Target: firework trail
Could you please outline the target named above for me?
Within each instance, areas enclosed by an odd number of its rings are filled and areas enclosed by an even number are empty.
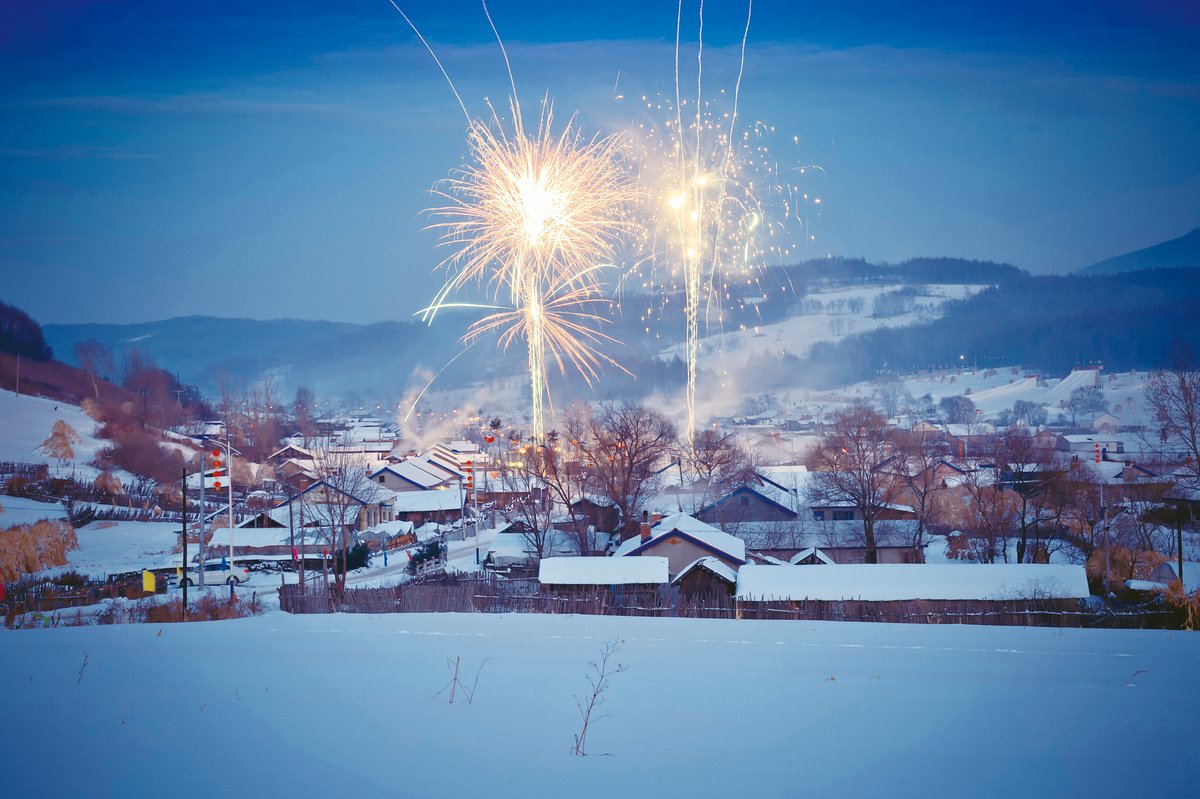
[[[674,97],[641,96],[643,121],[633,129],[635,172],[644,204],[638,213],[644,234],[643,247],[656,273],[648,285],[662,285],[668,295],[682,291],[685,332],[687,435],[689,442],[696,430],[696,391],[701,335],[712,326],[722,327],[726,308],[738,284],[758,285],[757,275],[768,262],[789,256],[795,248],[787,242],[792,227],[803,229],[806,222],[800,211],[809,198],[788,176],[811,168],[782,166],[769,147],[775,128],[760,122],[740,126],[738,107],[752,7],[748,7],[735,86],[731,97],[722,89],[713,97],[705,97],[703,78],[703,2],[700,6],[694,84],[685,84],[680,71],[682,1],[677,15]]]
[[[531,438],[544,441],[548,358],[565,374],[568,366],[575,368],[590,385],[604,364],[620,366],[597,348],[601,343],[614,341],[597,329],[606,320],[596,311],[608,302],[601,292],[600,272],[611,260],[616,244],[626,230],[626,210],[632,198],[632,186],[622,162],[623,147],[617,137],[587,139],[571,119],[555,134],[552,104],[544,98],[536,128],[526,129],[506,51],[485,4],[484,10],[504,57],[512,89],[507,126],[490,103],[488,119],[472,118],[455,90],[468,120],[469,159],[434,191],[447,203],[429,211],[449,255],[438,265],[449,274],[430,305],[418,313],[429,323],[446,307],[470,307],[494,312],[472,324],[462,339],[468,346],[493,333],[503,349],[518,339],[525,339],[531,394]],[[493,304],[459,303],[452,298],[473,284],[485,286]]]

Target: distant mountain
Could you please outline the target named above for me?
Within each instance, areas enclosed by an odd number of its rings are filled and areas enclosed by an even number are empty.
[[[384,323],[371,325],[295,319],[259,320],[191,316],[137,324],[54,324],[43,327],[47,340],[62,360],[74,364],[74,345],[81,340],[94,339],[111,349],[118,367],[124,355],[135,348],[150,355],[158,365],[215,397],[222,377],[235,384],[242,381],[253,382],[268,372],[276,375],[281,392],[289,393],[302,383],[318,391],[340,394],[402,384],[416,366],[439,369],[456,349],[453,336],[433,336],[426,326],[409,322]]]
[[[1183,236],[1142,249],[1104,260],[1078,270],[1077,274],[1088,275],[1101,275],[1152,269],[1200,268],[1200,228],[1196,228]]]

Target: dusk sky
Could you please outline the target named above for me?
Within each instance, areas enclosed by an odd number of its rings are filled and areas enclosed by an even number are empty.
[[[134,1],[8,3],[0,11],[0,297],[45,323],[142,321],[191,314],[371,322],[409,318],[436,288],[434,236],[423,230],[430,189],[465,157],[464,118],[437,67],[388,0],[297,0],[286,4]],[[1183,234],[1200,223],[1200,10],[1175,2],[896,2],[758,2],[754,3],[742,90],[742,118],[765,120],[796,145],[786,157],[823,167],[810,186],[824,200],[808,252],[890,261],[941,255],[1009,262],[1036,273],[1062,272]],[[635,98],[672,87],[676,4],[654,0],[556,4],[495,0],[488,6],[509,50],[518,89],[529,106],[548,92],[561,116],[576,110],[585,131],[615,132],[640,118]],[[397,2],[428,37],[473,114],[483,115],[485,96],[503,102],[509,91],[502,58],[478,1]],[[704,10],[705,82],[712,90],[733,84],[747,5],[709,1]],[[695,60],[696,4],[684,3],[684,59]]]

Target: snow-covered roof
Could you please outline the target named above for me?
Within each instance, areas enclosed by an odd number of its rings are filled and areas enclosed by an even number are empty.
[[[268,460],[275,458],[288,450],[294,450],[302,454],[308,460],[313,460],[315,456],[312,451],[295,444],[290,443],[267,456]],[[296,460],[295,455],[288,460]]]
[[[563,585],[664,584],[668,582],[668,557],[617,558],[607,557],[552,557],[541,559],[539,566],[539,582],[544,584]]]
[[[678,584],[692,569],[705,569],[722,578],[731,584],[736,584],[737,571],[717,558],[709,556],[705,556],[697,559],[683,568],[672,581],[672,584]]]
[[[458,510],[463,507],[463,490],[457,486],[446,489],[439,489],[415,491],[394,492],[391,496],[396,513],[428,512]]]
[[[428,489],[445,482],[446,476],[434,473],[433,468],[427,462],[423,462],[416,459],[408,459],[399,463],[386,466],[370,474],[370,479],[377,479],[383,472],[389,472],[424,489]]]
[[[533,548],[524,535],[518,532],[502,532],[495,535],[488,547],[488,552],[496,562],[524,562],[534,554]],[[566,554],[573,551],[568,535],[556,530],[546,532],[543,553],[549,557],[559,553]]]
[[[836,565],[835,561],[831,559],[817,547],[810,547],[800,551],[789,560],[789,565],[795,565],[808,558],[814,556],[823,563],[827,565]]]
[[[1033,598],[1082,598],[1090,595],[1083,565],[1003,564],[845,564],[832,569],[747,565],[738,571],[737,599],[758,601],[814,599],[886,601],[918,599],[945,600],[1003,600]]]
[[[394,520],[395,521],[382,522],[367,529],[363,534],[378,534],[385,535],[390,538],[398,535],[402,535],[412,533],[414,529],[414,523],[410,521]]]
[[[676,513],[662,519],[652,527],[649,541],[643,542],[638,535],[623,541],[615,553],[616,556],[639,554],[639,550],[653,546],[657,542],[676,534],[688,537],[705,547],[718,553],[724,554],[740,561],[745,561],[745,544],[741,539],[723,532],[719,529],[698,520],[688,514]]]

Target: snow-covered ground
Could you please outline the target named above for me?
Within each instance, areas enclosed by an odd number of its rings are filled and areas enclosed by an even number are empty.
[[[79,548],[68,553],[68,563],[47,573],[75,571],[86,576],[99,578],[113,574],[146,569],[160,568],[180,564],[180,554],[171,554],[179,541],[180,522],[97,521],[76,529]]]
[[[1121,797],[1145,795],[1192,796],[1200,776],[1193,735],[1200,704],[1200,634],[1172,632],[478,614],[288,616],[277,611],[257,618],[211,623],[72,628],[1,633],[0,700],[7,721],[0,728],[4,793],[15,796],[200,796],[629,797]],[[588,693],[585,676],[605,641],[620,641],[617,673],[588,735],[586,759],[569,754],[580,723],[574,697]],[[450,680],[446,661],[458,658],[468,687],[485,659],[472,703],[439,692]]]
[[[77,406],[65,402],[36,396],[18,395],[11,391],[0,390],[0,461],[49,464],[52,475],[73,476],[81,480],[92,480],[99,472],[90,463],[107,442],[95,437],[96,423]],[[74,445],[75,458],[65,465],[39,451],[43,443],[50,435],[53,424],[62,419],[80,435],[81,443]]]

